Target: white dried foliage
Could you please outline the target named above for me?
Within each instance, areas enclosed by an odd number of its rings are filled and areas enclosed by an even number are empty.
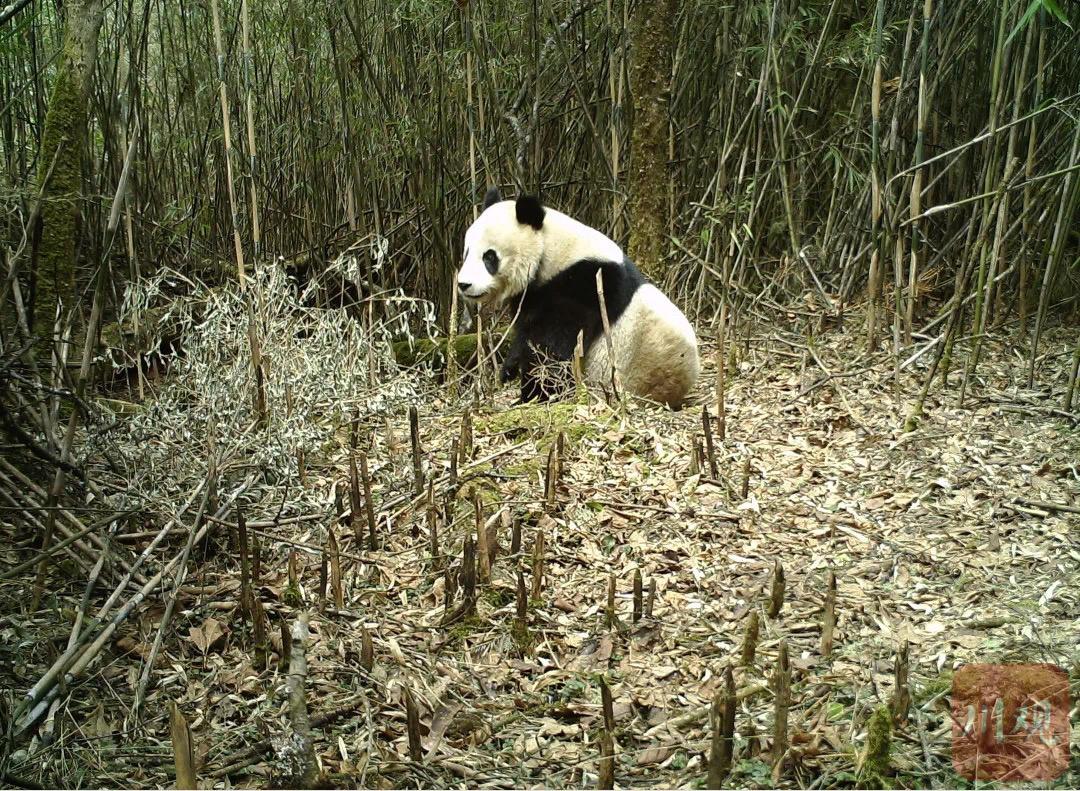
[[[212,289],[195,284],[189,296],[171,301],[169,308],[172,324],[182,326],[180,354],[172,360],[170,370],[146,410],[133,415],[118,415],[115,429],[89,441],[84,450],[88,456],[109,447],[128,489],[120,496],[133,506],[150,501],[161,503],[187,496],[206,475],[213,455],[218,454],[229,479],[240,480],[255,471],[254,499],[281,504],[282,516],[325,505],[326,491],[297,485],[297,450],[303,448],[308,459],[339,453],[344,428],[352,418],[395,413],[418,401],[427,382],[412,371],[398,372],[390,350],[391,337],[400,337],[411,321],[425,326],[435,319],[430,303],[393,294],[379,300],[375,315],[383,317],[371,331],[343,310],[305,306],[279,261],[259,266],[249,277],[247,296],[236,287]],[[267,421],[259,426],[255,409],[256,381],[249,338],[249,297],[264,360]],[[125,294],[124,307],[128,311],[153,305],[172,275],[162,275]],[[377,366],[369,379],[369,363]]]

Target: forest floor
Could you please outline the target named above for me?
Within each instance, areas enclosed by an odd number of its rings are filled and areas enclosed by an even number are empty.
[[[954,671],[967,662],[1050,662],[1068,669],[1080,698],[1080,425],[1059,407],[1073,330],[1050,331],[1040,363],[1041,389],[1023,389],[1024,367],[1008,344],[990,341],[965,406],[957,407],[955,385],[933,391],[917,431],[901,431],[930,354],[902,372],[898,399],[889,355],[858,355],[862,334],[838,330],[817,339],[810,353],[801,336],[775,328],[752,336],[727,387],[726,439],[715,438],[717,474],[694,471],[691,448],[701,438],[703,403],[714,412],[715,351],[707,347],[696,402],[676,414],[636,403],[621,410],[602,404],[516,407],[510,386],[471,411],[472,442],[451,489],[448,457],[468,398],[453,401],[433,381],[360,426],[360,447],[370,456],[379,548],[372,553],[334,513],[335,488],[348,499],[350,433],[344,421],[306,448],[303,477],[246,507],[247,524],[262,546],[257,596],[269,616],[268,651],[261,652],[240,607],[240,565],[231,510],[196,544],[137,719],[131,705],[168,599],[153,595],[118,626],[85,676],[61,693],[52,745],[19,744],[3,768],[6,780],[66,786],[169,786],[174,782],[168,701],[174,701],[190,724],[196,770],[204,788],[289,783],[288,737],[293,734],[279,628],[308,612],[306,691],[319,765],[328,784],[364,787],[593,787],[598,776],[602,678],[612,691],[616,786],[702,787],[708,751],[708,708],[732,665],[738,696],[733,786],[850,787],[858,782],[870,715],[893,695],[897,648],[910,643],[911,712],[895,731],[885,779],[903,787],[954,786],[948,694]],[[46,608],[33,618],[23,613],[31,576],[0,587],[0,685],[10,690],[8,711],[63,650],[86,580],[56,581]],[[444,622],[461,603],[461,591],[448,607],[445,562],[460,564],[464,535],[476,536],[475,497],[495,542],[489,582],[480,583],[475,615]],[[774,767],[772,681],[782,640],[790,653],[791,697],[786,758]],[[426,496],[414,497],[407,406],[419,402],[419,434],[426,477],[433,478],[440,555],[432,557]],[[543,583],[529,595],[527,634],[514,624],[518,569],[531,590],[536,536],[543,534]],[[560,430],[565,434],[554,508],[544,502],[549,449]],[[829,571],[836,579],[834,645],[823,657],[821,634]],[[406,729],[406,689],[417,707],[422,757],[411,761]],[[225,498],[257,463],[240,452],[227,463],[231,484],[214,494]],[[744,666],[739,655],[753,613],[761,623],[755,657]],[[148,517],[142,533],[118,538],[129,551],[145,548],[161,524]],[[779,614],[767,614],[776,562],[786,582]],[[154,550],[161,562],[181,552],[188,527]],[[1080,785],[1073,734],[1073,767],[1056,782],[1060,788]],[[645,612],[635,622],[635,573],[641,574]],[[339,561],[324,561],[329,526],[333,526]],[[296,411],[289,419],[317,425],[327,416]],[[28,558],[5,538],[4,562]],[[606,616],[609,581],[614,585],[614,623]],[[302,514],[289,487],[306,488]],[[515,524],[522,534],[518,556],[510,552]]]

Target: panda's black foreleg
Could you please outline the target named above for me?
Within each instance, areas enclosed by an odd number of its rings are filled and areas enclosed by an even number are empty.
[[[521,398],[524,402],[536,400],[547,401],[558,399],[566,395],[572,382],[571,363],[576,345],[578,330],[572,322],[553,320],[526,328],[518,328],[514,343],[503,365],[504,375],[521,375]]]
[[[510,381],[517,378],[521,375],[522,369],[521,365],[523,358],[526,353],[526,344],[520,333],[516,333],[512,340],[505,359],[503,361],[500,370],[500,383],[505,384]]]
[[[540,378],[535,375],[533,371],[523,371],[521,382],[521,402],[539,401],[543,402],[549,400],[549,396],[542,384]]]
[[[518,363],[521,380],[521,402],[538,401],[546,401],[550,399],[550,395],[544,381],[536,349],[527,343],[522,343],[520,357]]]

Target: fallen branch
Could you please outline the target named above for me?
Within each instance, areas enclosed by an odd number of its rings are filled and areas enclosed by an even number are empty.
[[[247,747],[232,753],[222,759],[220,766],[208,773],[210,777],[222,778],[248,767],[263,759],[264,755],[273,748],[273,738],[264,738]],[[350,702],[310,719],[310,728],[322,728],[331,724],[341,718],[356,711],[356,704],[364,698],[362,694]]]
[[[1048,501],[1023,498],[1017,497],[1016,502],[1032,507],[1048,511],[1052,511],[1077,514],[1080,514],[1080,506],[1076,506]]]

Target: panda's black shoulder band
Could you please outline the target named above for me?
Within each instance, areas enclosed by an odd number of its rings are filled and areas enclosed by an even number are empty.
[[[516,216],[519,223],[529,225],[538,231],[542,228],[545,214],[545,210],[537,197],[528,195],[520,195],[516,202]]]

